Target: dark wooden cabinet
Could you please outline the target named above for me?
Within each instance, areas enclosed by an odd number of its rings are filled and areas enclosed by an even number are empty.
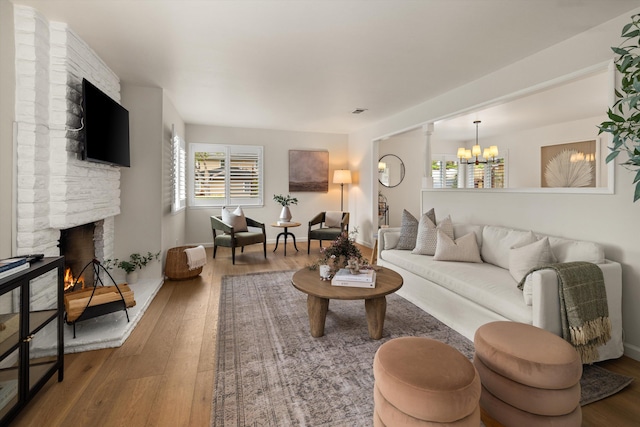
[[[58,382],[63,380],[64,355],[63,324],[64,257],[51,257],[31,263],[30,267],[13,275],[0,279],[0,425],[7,425],[54,374],[58,372]]]

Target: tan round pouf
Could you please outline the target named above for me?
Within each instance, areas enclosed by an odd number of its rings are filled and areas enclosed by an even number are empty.
[[[582,422],[581,408],[579,405],[571,412],[567,414],[559,416],[544,416],[530,413],[514,407],[504,402],[493,395],[483,386],[480,404],[484,411],[501,424],[506,427],[580,427]]]
[[[474,338],[475,354],[488,368],[501,375],[522,384],[545,389],[563,389],[573,386],[580,380],[582,373],[582,366],[580,358],[577,352],[568,342],[548,331],[523,323],[504,321],[499,321],[486,324],[477,329]]]
[[[489,369],[482,361],[475,357],[473,362],[480,376],[483,386],[498,398],[504,402],[522,410],[535,414],[553,416],[564,415],[574,411],[580,400],[581,390],[579,382],[568,388],[562,389],[544,389],[532,387],[524,385],[502,376]]]
[[[474,340],[476,351],[473,362],[480,376],[482,383],[481,405],[488,415],[506,426],[532,426],[545,425],[580,426],[581,421],[580,394],[580,379],[582,372],[582,365],[579,355],[572,345],[552,333],[530,325],[514,322],[499,321],[486,324],[477,329]]]
[[[435,425],[446,423],[463,422],[455,425],[480,425],[479,400],[481,391],[479,375],[471,362],[453,347],[438,341],[422,337],[404,337],[391,340],[381,345],[374,358],[373,368],[377,398],[380,405],[376,404],[376,413],[383,424],[396,426],[425,425]]]

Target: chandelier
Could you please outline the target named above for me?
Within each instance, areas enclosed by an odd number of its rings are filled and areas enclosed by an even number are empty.
[[[473,122],[476,126],[476,143],[470,150],[463,147],[458,148],[457,152],[457,156],[459,159],[461,164],[473,164],[478,165],[482,163],[484,164],[488,164],[497,162],[497,157],[499,153],[498,147],[494,145],[482,150],[478,142],[478,126],[481,122],[479,119]],[[478,160],[481,155],[485,160]],[[473,160],[474,156],[476,160]]]

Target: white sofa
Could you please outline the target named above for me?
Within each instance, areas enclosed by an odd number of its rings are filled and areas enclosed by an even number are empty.
[[[464,224],[453,224],[454,239],[474,231],[483,263],[435,261],[433,256],[413,254],[411,250],[395,249],[400,235],[401,228],[381,228],[378,234],[378,265],[392,269],[402,275],[404,282],[403,286],[397,293],[471,340],[477,328],[486,323],[499,320],[516,321],[533,325],[561,335],[560,305],[557,274],[551,269],[535,271],[527,277],[526,289],[531,291],[528,305],[523,294],[509,270],[509,250],[522,233],[532,233],[501,227]],[[585,261],[597,264],[603,272],[607,296],[609,314],[612,326],[612,338],[606,345],[599,348],[599,361],[623,356],[623,342],[621,304],[622,285],[620,264],[605,259],[603,249],[595,243],[548,236],[551,249],[558,262]],[[544,235],[534,234],[535,238],[542,239]]]

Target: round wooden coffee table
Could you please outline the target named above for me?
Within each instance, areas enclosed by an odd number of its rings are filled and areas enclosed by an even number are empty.
[[[365,300],[365,308],[369,334],[372,339],[379,340],[382,336],[386,307],[386,295],[393,293],[402,287],[403,283],[402,277],[394,271],[383,267],[376,267],[376,283],[375,288],[364,288],[332,286],[330,282],[321,280],[318,271],[305,268],[298,271],[292,276],[292,283],[294,287],[308,295],[307,304],[311,336],[316,337],[324,336],[324,327],[330,299],[346,300]]]

